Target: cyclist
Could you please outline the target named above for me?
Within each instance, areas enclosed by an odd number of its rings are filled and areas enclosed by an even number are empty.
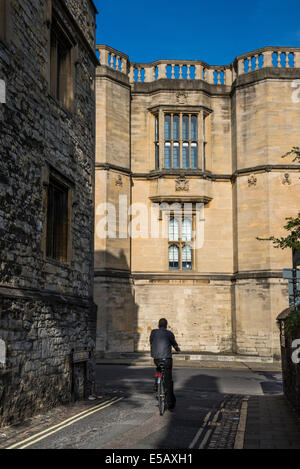
[[[168,323],[166,319],[162,318],[159,322],[158,327],[160,328],[152,330],[150,337],[151,350],[151,354],[158,371],[160,370],[160,366],[163,362],[165,369],[165,378],[166,392],[167,408],[171,411],[175,408],[176,400],[173,389],[172,370],[173,363],[172,356],[172,345],[177,352],[181,352],[173,333],[167,329]],[[155,391],[157,388],[157,384],[155,384]]]

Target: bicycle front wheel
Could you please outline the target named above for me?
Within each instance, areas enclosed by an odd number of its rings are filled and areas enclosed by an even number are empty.
[[[163,416],[165,411],[165,395],[164,386],[162,381],[161,380],[158,384],[158,402],[160,415]]]

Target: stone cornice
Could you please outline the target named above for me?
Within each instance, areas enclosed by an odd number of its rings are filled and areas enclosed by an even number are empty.
[[[130,169],[122,167],[108,163],[95,163],[95,167],[96,171],[98,169],[102,170],[111,171],[109,170],[120,172],[132,176],[132,173]]]
[[[237,177],[250,174],[277,171],[300,171],[300,165],[294,164],[280,165],[282,164],[266,165],[260,165],[236,170],[234,173],[230,174],[213,173],[209,171],[179,169],[179,170],[174,169],[166,170],[154,170],[147,173],[133,173],[130,169],[107,163],[96,163],[96,169],[110,171],[110,170],[119,172],[130,176],[134,179],[143,179],[150,180],[162,178],[176,178],[179,176],[184,176],[190,178],[195,178],[206,179],[214,181],[226,180],[234,182]]]
[[[237,77],[232,86],[232,90],[231,94],[233,94],[237,89],[242,88],[254,83],[269,79],[291,80],[300,79],[300,68],[285,68],[267,67],[261,69],[246,73],[241,75]]]
[[[204,274],[195,272],[148,272],[124,271],[113,269],[95,269],[95,277],[120,278],[124,279],[125,278],[136,280],[148,280],[152,281],[167,280],[204,280],[216,280],[234,282],[237,280],[262,279],[271,279],[273,278],[282,279],[282,271],[272,270],[265,270],[250,271],[231,273],[208,273]]]

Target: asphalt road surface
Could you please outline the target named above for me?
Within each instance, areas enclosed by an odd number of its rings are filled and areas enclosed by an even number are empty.
[[[166,412],[162,418],[159,414],[157,404],[153,391],[154,377],[154,369],[147,367],[135,367],[112,365],[97,366],[97,393],[106,396],[101,404],[95,403],[94,407],[76,416],[45,432],[41,431],[33,437],[18,444],[18,448],[39,449],[164,449],[233,448],[239,422],[241,404],[245,396],[260,396],[266,394],[278,394],[282,392],[281,374],[277,372],[254,372],[250,370],[204,369],[178,368],[173,371],[174,388],[177,399],[177,406],[174,412]]]

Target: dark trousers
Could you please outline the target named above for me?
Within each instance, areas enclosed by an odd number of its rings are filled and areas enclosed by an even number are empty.
[[[171,359],[167,359],[163,360],[159,359],[155,359],[154,362],[157,367],[157,371],[159,372],[160,370],[160,366],[163,362],[165,371],[164,375],[164,379],[166,388],[166,399],[168,408],[174,408],[176,404],[176,398],[174,394],[173,381],[172,376],[172,372],[173,360]]]

